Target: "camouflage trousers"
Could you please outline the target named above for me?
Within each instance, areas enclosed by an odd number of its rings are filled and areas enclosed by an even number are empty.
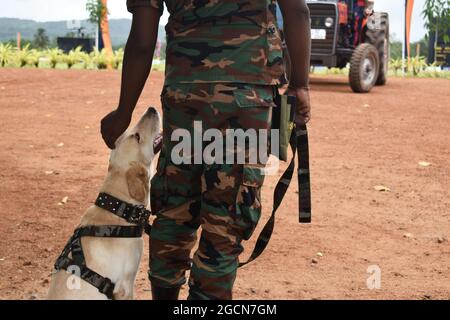
[[[258,222],[261,212],[261,188],[264,178],[262,170],[265,164],[204,164],[175,164],[172,158],[172,152],[177,143],[170,140],[176,129],[185,129],[194,135],[194,121],[202,121],[203,131],[214,127],[224,133],[228,129],[270,129],[271,116],[273,104],[273,86],[238,84],[205,84],[181,84],[165,86],[161,97],[163,108],[163,146],[158,163],[157,172],[151,182],[151,196],[152,210],[156,217],[153,223],[150,239],[150,262],[149,279],[154,285],[167,288],[180,286],[186,282],[186,272],[190,269],[189,288],[189,299],[231,299],[239,257],[243,250],[242,241],[250,238]],[[200,240],[191,260],[191,253],[196,245],[199,233]]]

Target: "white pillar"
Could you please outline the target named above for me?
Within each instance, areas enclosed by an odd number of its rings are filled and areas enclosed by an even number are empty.
[[[99,48],[99,29],[97,25],[96,30],[95,42],[95,46],[98,50]]]

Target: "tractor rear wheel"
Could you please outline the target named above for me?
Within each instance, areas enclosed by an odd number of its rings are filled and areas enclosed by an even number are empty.
[[[380,12],[382,13],[377,12],[372,15],[369,19],[365,33],[365,40],[364,42],[372,44],[378,51],[380,64],[378,77],[375,85],[385,85],[387,81],[388,70],[389,66],[390,54],[389,29],[389,17],[388,13]]]
[[[379,72],[379,57],[378,53],[376,49],[373,45],[366,43],[362,43],[357,47],[353,53],[350,64],[350,68],[349,77],[351,87],[354,92],[360,93],[364,93],[368,92],[372,89],[376,82],[378,78]]]

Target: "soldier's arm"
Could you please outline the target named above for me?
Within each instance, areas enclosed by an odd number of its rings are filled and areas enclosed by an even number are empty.
[[[119,105],[119,110],[131,115],[142,91],[151,69],[153,56],[157,39],[160,14],[157,9],[150,7],[136,7],[133,12],[133,17],[131,29],[124,53],[122,76],[121,91]]]
[[[298,107],[296,111],[296,124],[303,124],[309,121],[311,116],[310,112],[309,85],[310,56],[311,44],[310,17],[309,10],[306,4],[305,0],[278,0],[282,12],[284,23],[284,33],[287,47],[291,63],[291,69],[289,88],[290,94],[295,94],[297,98]]]
[[[102,119],[101,124],[101,134],[106,144],[109,148],[114,149],[116,141],[128,127],[131,121],[132,114],[151,70],[152,61],[157,38],[159,21],[161,12],[157,9],[147,6],[140,6],[133,9],[133,17],[131,30],[124,53],[120,98],[119,105],[117,109],[111,112]]]
[[[309,83],[310,55],[311,44],[310,21],[310,17],[309,10],[306,4],[305,0],[278,0],[282,12],[284,23],[284,32],[287,46],[291,62],[290,86],[298,88],[301,87],[308,87]]]

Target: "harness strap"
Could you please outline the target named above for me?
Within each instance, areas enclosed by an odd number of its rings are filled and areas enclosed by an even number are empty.
[[[95,203],[99,207],[109,211],[130,223],[137,224],[132,226],[117,226],[111,225],[89,226],[80,227],[76,229],[64,248],[57,260],[54,267],[57,270],[65,270],[74,273],[82,279],[97,288],[99,292],[106,295],[108,299],[113,299],[113,293],[115,285],[109,278],[101,276],[93,270],[87,267],[81,241],[81,237],[90,237],[133,238],[140,238],[144,230],[150,233],[150,226],[148,222],[150,211],[146,210],[144,206],[135,206],[122,201],[106,193],[100,193]],[[75,265],[78,269],[72,270]]]
[[[299,219],[300,223],[311,223],[311,196],[310,181],[309,158],[309,152],[307,126],[303,125],[292,132],[290,139],[290,145],[292,152],[292,158],[287,168],[279,180],[274,191],[273,209],[269,219],[258,237],[255,247],[247,261],[239,263],[239,268],[251,262],[261,255],[269,243],[274,228],[276,212],[282,202],[290,184],[293,176],[295,165],[295,158],[298,157],[298,168],[297,172],[298,178]]]
[[[78,276],[98,289],[102,293],[106,295],[109,299],[113,299],[113,292],[115,285],[109,278],[100,275],[86,266],[86,262],[81,242],[81,237],[113,237],[132,238],[141,237],[143,232],[143,227],[139,226],[88,226],[77,228],[72,236],[64,248],[62,253],[55,263],[55,269],[58,270],[64,269],[65,270],[74,272],[76,270],[70,270],[70,266],[77,266],[78,268],[77,272],[79,272]],[[72,258],[68,257],[71,252]]]
[[[143,232],[143,226],[122,226],[102,225],[100,226],[88,226],[80,228],[75,231],[79,237],[84,237],[88,236],[93,237],[107,237],[128,238],[132,238],[141,237]]]
[[[78,276],[82,279],[98,289],[99,292],[106,295],[108,299],[113,299],[113,292],[116,285],[108,278],[102,276],[90,269],[84,264],[79,264],[74,261],[68,257],[60,257],[55,265],[55,269],[58,270],[64,269],[74,273],[76,272],[69,267],[73,266],[77,266],[79,269],[75,271],[79,272]]]

